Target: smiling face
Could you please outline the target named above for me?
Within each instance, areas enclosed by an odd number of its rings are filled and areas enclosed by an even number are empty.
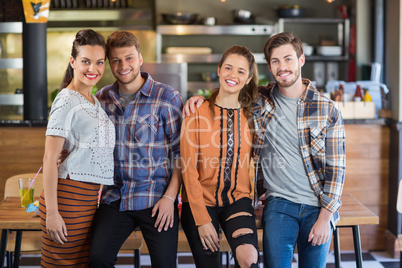
[[[143,61],[142,55],[137,50],[135,46],[131,46],[129,47],[116,47],[110,48],[109,54],[109,58],[111,70],[114,76],[119,83],[124,84],[129,84],[135,81],[141,79],[140,72],[140,66],[142,65]]]
[[[232,94],[236,94],[238,95],[241,90],[245,85],[245,84],[249,83],[251,79],[250,74],[250,67],[247,59],[243,56],[236,54],[229,54],[226,58],[221,67],[218,68],[218,72],[220,87],[220,93]]]
[[[298,58],[296,52],[294,48],[291,44],[286,44],[273,49],[271,53],[271,57],[269,62],[268,67],[272,74],[280,89],[283,88],[288,88],[294,85],[297,81],[301,81],[301,68],[305,62],[305,58],[303,54]]]
[[[101,78],[104,72],[105,66],[105,51],[103,47],[97,45],[93,46],[89,45],[85,45],[78,48],[78,53],[75,59],[72,56],[70,59],[70,64],[74,71],[74,78],[75,82],[88,87],[94,87]]]

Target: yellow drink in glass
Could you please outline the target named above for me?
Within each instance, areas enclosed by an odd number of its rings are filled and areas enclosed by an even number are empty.
[[[34,195],[34,188],[30,188],[32,189],[19,189],[19,191],[21,199],[21,207],[22,207],[26,208],[29,204],[33,203]]]

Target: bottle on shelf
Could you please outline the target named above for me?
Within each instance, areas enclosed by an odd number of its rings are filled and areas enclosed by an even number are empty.
[[[362,89],[364,90],[364,96],[363,100],[366,102],[368,102],[372,101],[372,98],[370,94],[369,93],[367,88]]]
[[[357,83],[356,90],[354,96],[354,101],[362,101],[363,99],[364,94],[363,93],[361,86],[358,84]]]
[[[339,86],[338,90],[336,90],[331,99],[333,99],[335,101],[343,101],[344,99],[344,86],[342,82]]]

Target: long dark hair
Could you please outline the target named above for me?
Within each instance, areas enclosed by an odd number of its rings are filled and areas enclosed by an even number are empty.
[[[102,46],[106,54],[106,48],[105,41],[104,37],[100,34],[96,32],[91,29],[85,29],[78,32],[77,32],[72,48],[71,55],[75,60],[79,52],[79,50],[78,52],[80,46],[90,45],[93,46],[97,45]],[[60,91],[68,85],[72,80],[74,76],[73,68],[71,67],[70,62],[69,62],[66,70],[64,76],[63,80],[59,89],[59,91]]]
[[[248,78],[252,77],[249,83],[244,86],[241,90],[239,94],[238,100],[242,107],[245,115],[248,120],[248,123],[251,130],[254,126],[252,118],[252,108],[251,106],[253,101],[257,95],[258,79],[258,71],[256,63],[253,55],[251,51],[247,48],[243,46],[233,46],[226,49],[218,65],[220,69],[228,56],[232,54],[236,54],[242,56],[248,60],[249,66],[249,76]],[[216,98],[219,93],[219,87],[213,91],[213,92],[209,98],[209,107],[211,112],[214,118],[214,106],[216,102]]]

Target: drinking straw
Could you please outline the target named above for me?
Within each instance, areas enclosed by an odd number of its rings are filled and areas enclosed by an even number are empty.
[[[41,166],[36,174],[29,187],[29,190],[32,186],[32,185],[34,182],[37,176],[40,172],[42,168],[42,166]]]
[[[31,189],[32,186],[35,181],[35,180],[37,176],[40,172],[42,168],[42,166],[41,166],[36,174],[34,178],[30,184],[28,190]],[[29,191],[27,191],[22,198],[23,199],[24,199],[26,195],[27,195]]]

